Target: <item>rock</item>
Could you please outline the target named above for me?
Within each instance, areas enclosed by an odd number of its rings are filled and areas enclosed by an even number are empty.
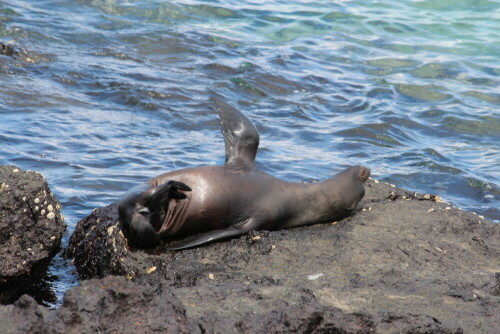
[[[2,306],[0,304],[0,326],[3,334],[34,333],[55,333],[55,331],[50,329],[45,322],[45,318],[50,317],[50,310],[42,306],[39,306],[33,298],[27,295],[24,295],[12,305]]]
[[[174,292],[185,305],[189,305],[187,313],[188,317],[199,323],[202,332],[215,333],[359,333],[374,333],[375,327],[370,315],[361,313],[353,314],[346,314],[337,307],[327,307],[319,304],[313,293],[306,289],[277,286],[265,286],[253,284],[247,286],[228,284],[214,286],[201,286],[173,289]]]
[[[34,53],[23,48],[17,45],[13,46],[14,45],[6,44],[0,41],[0,56],[2,60],[0,63],[0,73],[13,74],[20,73],[24,72],[24,69],[30,64],[48,61],[51,57],[50,55],[46,55]]]
[[[18,54],[17,53],[12,46],[8,45],[5,44],[0,42],[0,55],[11,56],[16,55],[14,54]]]
[[[185,310],[180,302],[169,289],[160,285],[153,287],[140,286],[121,277],[110,276],[104,279],[84,281],[81,286],[70,289],[65,295],[62,306],[56,310],[50,310],[37,304],[31,296],[23,295],[14,305],[0,306],[0,327],[3,333],[151,333],[200,333],[199,327],[187,320]]]
[[[159,284],[153,287],[141,286],[121,277],[108,276],[104,279],[84,281],[81,286],[70,289],[64,296],[63,304],[57,312],[56,319],[50,324],[61,333],[93,333],[97,332],[110,333],[196,333],[200,330],[191,324],[186,317],[184,308],[180,302],[172,293],[170,289]]]
[[[188,316],[202,324],[219,322],[214,331],[267,332],[272,328],[282,332],[314,328],[318,332],[322,323],[336,329],[335,314],[340,314],[352,328],[370,328],[379,333],[458,333],[462,332],[493,333],[500,319],[500,226],[469,212],[464,212],[444,202],[437,196],[412,193],[387,184],[370,181],[364,198],[353,215],[339,222],[271,232],[259,231],[240,238],[180,252],[167,251],[161,247],[147,251],[130,249],[121,231],[115,204],[96,210],[88,217],[80,221],[70,241],[68,255],[73,258],[80,274],[85,277],[101,277],[112,274],[121,275],[141,284],[156,284],[160,282],[171,287],[186,309]],[[285,303],[293,297],[293,291],[309,291],[314,298],[306,299],[304,303]],[[295,318],[299,309],[307,310],[297,322],[287,327],[288,319]],[[328,314],[319,324],[316,312]],[[212,310],[222,315],[204,313]]]
[[[60,211],[61,205],[52,194],[45,179],[41,174],[31,171],[23,171],[13,166],[0,166],[0,260],[0,303],[12,302],[25,292],[43,276],[50,261],[60,248],[60,243],[65,227]],[[52,205],[55,216],[51,219],[41,212],[49,205]]]

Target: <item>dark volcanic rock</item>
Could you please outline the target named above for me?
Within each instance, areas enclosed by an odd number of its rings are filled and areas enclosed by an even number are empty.
[[[472,213],[463,211],[443,202],[436,196],[415,194],[371,180],[367,185],[366,195],[353,215],[339,222],[274,232],[259,231],[240,238],[180,252],[167,251],[160,246],[155,250],[143,251],[129,248],[117,220],[116,204],[97,210],[79,223],[71,239],[68,254],[73,257],[80,273],[86,277],[99,277],[111,274],[123,275],[139,283],[155,285],[161,282],[175,288],[173,292],[185,306],[188,316],[201,324],[206,330],[242,332],[267,332],[306,331],[312,328],[319,332],[322,325],[343,332],[355,333],[370,328],[379,333],[461,333],[494,333],[500,320],[499,274],[500,270],[500,226]],[[306,290],[312,297],[295,300],[295,296],[302,296]],[[347,321],[346,330],[342,329],[339,317]],[[297,317],[298,309],[309,310]]]
[[[0,42],[0,73],[11,74],[18,74],[25,73],[29,68],[31,64],[33,64],[50,61],[55,56],[47,54],[38,54],[16,45],[15,46],[8,44]],[[1,29],[1,23],[0,25],[0,31]]]
[[[0,55],[12,56],[16,54],[18,54],[17,53],[12,46],[4,44],[0,42]]]
[[[83,282],[81,286],[70,289],[65,295],[63,305],[56,311],[37,305],[32,297],[24,295],[14,305],[0,306],[0,327],[2,333],[200,333],[199,327],[190,323],[186,317],[184,308],[180,302],[172,293],[169,288],[140,286],[121,277],[112,276],[99,280],[91,280]]]
[[[266,286],[251,284],[246,286],[240,285],[227,284],[212,286],[199,286],[188,288],[179,288],[173,290],[185,305],[189,305],[188,310],[188,316],[197,321],[203,332],[214,333],[356,333],[374,333],[375,327],[370,315],[361,313],[353,314],[347,314],[338,308],[320,305],[312,292],[305,289],[276,286]]]
[[[80,287],[71,288],[65,295],[63,304],[57,312],[56,319],[50,323],[61,333],[149,333],[155,332],[162,333],[194,333],[199,332],[198,327],[191,325],[186,317],[184,308],[180,302],[172,293],[169,288],[158,285],[151,287],[140,286],[122,277],[111,276],[104,279],[84,281]]]
[[[46,181],[41,174],[31,171],[23,171],[13,166],[0,166],[0,299],[0,303],[6,303],[16,299],[21,294],[28,289],[33,282],[41,278],[49,262],[59,249],[62,235],[66,227],[60,212],[61,206],[50,191]]]
[[[24,294],[21,298],[12,305],[0,306],[0,326],[2,334],[34,333],[55,333],[55,331],[49,329],[49,328],[45,322],[45,318],[50,317],[50,311],[46,308],[38,305],[34,298]]]

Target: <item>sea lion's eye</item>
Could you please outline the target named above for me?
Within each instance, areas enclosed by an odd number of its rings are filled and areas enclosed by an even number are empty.
[[[140,210],[137,211],[141,214],[144,215],[150,214],[150,210],[146,207],[143,207],[145,208],[141,208]]]

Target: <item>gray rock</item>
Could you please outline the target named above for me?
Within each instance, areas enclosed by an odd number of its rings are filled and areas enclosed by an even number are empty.
[[[5,334],[32,333],[55,333],[55,331],[46,324],[45,319],[51,316],[51,311],[43,306],[39,306],[35,300],[30,296],[24,295],[12,305],[0,306],[0,324],[1,332]]]
[[[56,318],[49,323],[61,333],[150,333],[154,332],[161,333],[196,333],[200,331],[187,320],[184,308],[180,302],[172,293],[168,287],[163,287],[160,283],[153,287],[141,286],[129,281],[122,277],[109,276],[104,279],[84,281],[80,287],[72,288],[65,294],[63,304],[57,311]]]
[[[50,310],[37,304],[31,296],[23,295],[14,305],[0,306],[0,326],[2,333],[199,333],[200,329],[186,318],[185,310],[180,302],[172,293],[169,288],[164,288],[160,285],[153,287],[140,286],[121,277],[110,276],[104,279],[84,281],[81,286],[70,289],[65,295],[62,306],[56,310]]]
[[[61,205],[52,194],[44,177],[37,172],[21,170],[14,166],[0,166],[0,260],[0,303],[7,303],[16,299],[32,285],[42,277],[49,262],[60,248],[60,242],[66,227],[60,212]]]
[[[161,247],[147,251],[130,249],[123,235],[116,211],[116,204],[95,211],[79,223],[70,241],[68,252],[83,277],[101,277],[112,274],[122,275],[141,284],[167,284],[186,308],[188,316],[208,331],[253,332],[321,331],[321,326],[355,334],[354,328],[383,333],[459,333],[463,331],[477,333],[494,333],[500,320],[500,226],[469,212],[464,212],[442,201],[437,196],[416,194],[370,180],[367,185],[367,192],[356,213],[341,221],[301,228],[271,232],[259,231],[240,238],[180,252],[167,251]],[[307,290],[312,297],[293,302],[296,291],[300,297]],[[339,317],[350,320],[345,326],[335,321]],[[296,319],[301,318],[292,324],[289,319]],[[321,322],[316,314],[322,315]]]
[[[187,307],[188,317],[199,323],[202,332],[213,333],[358,333],[374,333],[375,327],[371,316],[365,313],[345,314],[340,308],[324,306],[319,303],[313,293],[307,289],[253,284],[247,285],[224,284],[212,286],[199,286],[173,289],[174,292]]]

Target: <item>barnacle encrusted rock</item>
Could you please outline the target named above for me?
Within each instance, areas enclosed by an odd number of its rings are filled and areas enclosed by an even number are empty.
[[[47,182],[41,174],[31,171],[24,171],[14,166],[0,166],[0,287],[0,303],[7,303],[16,299],[34,281],[39,280],[47,265],[59,249],[62,235],[66,227],[62,220],[56,217],[49,218],[42,213],[49,205],[60,208],[60,204],[54,197],[50,196],[50,192]],[[60,213],[60,209],[55,209],[53,213]]]

